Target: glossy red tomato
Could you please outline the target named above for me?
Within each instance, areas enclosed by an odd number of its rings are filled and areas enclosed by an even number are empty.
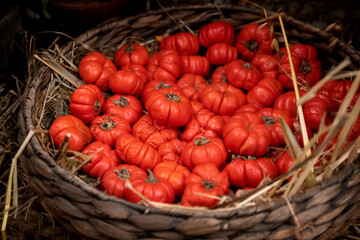
[[[235,112],[235,114],[248,112],[255,113],[262,109],[262,106],[258,105],[250,104],[246,104],[242,106]]]
[[[246,62],[240,59],[237,59],[225,65],[224,68],[227,81],[231,84],[236,87],[241,88],[248,90],[250,90],[256,86],[259,81],[263,78],[259,70],[248,62]]]
[[[175,193],[174,188],[171,183],[164,179],[160,178],[155,178],[150,170],[149,172],[148,178],[144,180],[142,179],[133,179],[132,184],[133,190],[129,188],[125,188],[125,199],[131,202],[136,203],[140,202],[142,199],[135,191],[136,191],[149,200],[152,201],[164,203],[173,203],[175,199]]]
[[[147,81],[147,70],[142,66],[138,64],[127,64],[120,70],[116,72],[110,77],[109,82],[109,87],[112,92],[116,94],[125,94],[136,95],[140,93],[143,89]]]
[[[107,171],[111,168],[118,166],[121,162],[120,158],[117,155],[115,150],[112,150],[110,146],[101,142],[96,142],[96,141],[91,143],[84,148],[81,153],[85,155],[91,156],[91,161],[82,167],[83,171],[92,177],[97,178],[102,178],[106,171]],[[80,158],[80,160],[84,160]]]
[[[210,65],[209,61],[205,56],[195,55],[182,55],[184,56],[180,56],[180,60],[181,70],[182,74],[193,74],[203,76],[207,76],[205,75],[209,74],[210,69]]]
[[[180,55],[195,55],[199,52],[200,46],[197,36],[191,33],[185,32],[181,32],[165,37],[160,43],[160,49],[163,50],[171,50],[169,49],[176,50],[179,54]]]
[[[251,59],[251,64],[257,68],[258,68],[264,78],[273,78],[277,79],[278,73],[278,63],[276,59],[273,55],[263,54],[256,54],[252,60]]]
[[[164,161],[156,165],[153,171],[154,177],[159,179],[160,178],[167,180],[174,188],[175,194],[178,198],[179,197],[181,196],[184,190],[185,186],[185,181],[186,179],[190,174],[191,173],[189,169],[179,164],[175,161]]]
[[[230,119],[224,126],[223,133],[224,142],[226,147],[237,154],[245,156],[255,156],[259,157],[264,155],[267,151],[271,143],[271,132],[265,124],[264,120],[260,117],[254,113],[247,112],[234,115]]]
[[[263,78],[263,79],[259,81],[255,87],[248,92],[247,97],[247,102],[250,104],[256,105],[264,107],[270,107],[278,96],[283,92],[283,88],[280,82],[273,78]]]
[[[158,149],[160,145],[164,143],[178,138],[178,129],[174,127],[168,127],[164,125],[161,125],[152,118],[150,114],[145,114],[133,125],[132,130],[132,134],[143,142],[148,144],[154,148]]]
[[[298,114],[297,111],[296,96],[294,91],[288,91],[284,93],[279,95],[275,100],[273,106],[276,109],[286,110],[290,112],[291,117],[296,118]],[[300,96],[302,96],[307,93],[305,92],[307,91],[300,90],[299,93]]]
[[[179,127],[185,125],[189,121],[192,116],[192,109],[191,102],[183,95],[179,92],[175,90],[168,88],[162,88],[155,91],[150,92],[145,103],[145,108],[157,123],[171,127]]]
[[[224,168],[223,172],[225,172],[228,174],[231,185],[238,187],[243,187],[241,188],[247,187],[256,188],[263,180],[267,178],[269,179],[273,179],[278,176],[278,171],[277,167],[273,161],[269,158],[260,158],[253,160],[252,159],[246,160],[238,158],[231,162]]]
[[[171,141],[161,144],[158,149],[158,152],[161,158],[161,161],[173,161],[177,163],[180,163],[180,157],[184,147],[185,147],[187,143],[182,141],[178,139],[172,139]]]
[[[256,23],[250,23],[241,30],[238,35],[235,46],[240,54],[241,58],[247,61],[251,61],[256,54],[271,54],[272,50],[271,48],[271,44],[274,38],[270,31],[269,25],[262,25],[260,26]]]
[[[86,124],[90,123],[92,120],[94,118],[100,114],[104,105],[105,99],[103,94],[99,88],[95,85],[91,84],[86,84],[79,87],[72,93],[70,103],[70,110],[71,114],[80,119]]]
[[[206,81],[202,76],[193,74],[184,74],[178,79],[177,84],[181,90],[181,91],[185,97],[186,96],[189,100],[194,101],[198,101],[200,100],[200,96],[202,92],[206,87],[208,85]]]
[[[223,42],[231,45],[234,43],[235,37],[235,32],[234,27],[230,24],[226,22],[222,21],[215,21],[217,22],[212,22],[201,27],[199,34],[199,39],[200,45],[201,45],[206,48],[207,48],[214,44],[215,43]]]
[[[141,100],[143,103],[146,102],[147,97],[150,91],[151,92],[161,88],[171,88],[178,91],[181,91],[180,87],[174,82],[166,80],[151,80],[145,85],[141,93]]]
[[[176,82],[177,78],[181,75],[182,71],[179,54],[174,50],[162,50],[157,52],[152,55],[146,68],[148,72],[148,80],[155,80]]]
[[[136,165],[145,170],[149,169],[153,169],[157,163],[161,161],[159,153],[154,148],[147,144],[142,142],[137,138],[130,134],[123,134],[116,140],[116,151],[118,155],[124,162],[128,164],[132,164]]]
[[[89,84],[93,84],[99,87],[104,92],[109,89],[108,84],[109,79],[111,75],[117,71],[115,64],[103,54],[99,52],[91,52],[83,58],[82,58],[79,64],[79,74],[81,78],[85,83]]]
[[[202,109],[204,109],[204,105],[200,102],[197,102],[191,101],[193,112],[194,115],[199,111]]]
[[[212,45],[208,48],[206,52],[206,56],[211,64],[214,65],[224,65],[238,58],[238,53],[237,48],[227,43],[222,42],[220,43],[216,43]]]
[[[224,82],[228,83],[225,73],[225,70],[224,66],[220,66],[218,67],[214,70],[214,71],[211,76],[211,83],[222,82]]]
[[[132,43],[123,46],[119,48],[116,52],[114,56],[114,62],[117,67],[120,68],[128,64],[138,64],[142,66],[144,66],[148,63],[149,59],[149,55],[147,49],[143,46],[136,43]]]
[[[68,140],[67,149],[80,152],[85,146],[91,142],[91,133],[88,127],[79,119],[72,115],[64,115],[66,116],[61,116],[55,119],[51,125],[49,130],[49,134],[54,143],[56,147],[60,148],[66,136],[68,136]]]
[[[122,199],[124,198],[124,196],[126,185],[126,180],[127,180],[131,183],[136,179],[144,180],[147,179],[147,173],[142,169],[134,165],[125,164],[121,164],[117,166],[110,169],[103,175],[101,184],[104,188],[105,189],[107,194],[115,196]]]
[[[316,48],[309,45],[297,44],[290,46],[290,51],[294,68],[295,70],[298,85],[306,87],[312,86],[321,79],[322,74],[321,69],[321,63],[318,59],[318,54]],[[283,86],[287,89],[294,89],[293,83],[290,77],[291,75],[291,70],[289,62],[289,58],[287,52],[285,48],[281,48],[278,54],[279,70],[279,74],[278,79]]]
[[[133,125],[143,114],[143,107],[140,101],[135,97],[131,95],[126,95],[116,94],[106,99],[103,109],[104,114],[115,114],[119,115],[124,119],[129,122],[130,125]]]
[[[225,163],[227,156],[227,152],[226,148],[222,139],[214,137],[210,138],[202,137],[196,137],[193,141],[189,142],[184,148],[181,155],[181,162],[187,167],[191,170],[198,165],[204,163],[212,163],[216,165],[216,167],[221,168]]]
[[[189,185],[185,187],[184,192],[181,199],[181,205],[183,206],[187,206],[191,207],[195,206],[206,207],[212,207],[216,206],[219,202],[218,196],[224,195],[221,186],[210,181],[204,181],[199,183],[193,184],[189,184]]]
[[[204,90],[201,95],[201,101],[206,109],[215,113],[215,114],[232,116],[235,112],[235,111],[246,103],[246,96],[241,89],[239,89],[227,83],[223,82],[218,82],[207,86]]]
[[[93,141],[101,142],[110,146],[110,147],[114,147],[117,139],[119,136],[125,133],[131,133],[131,127],[129,123],[119,115],[113,114],[103,114],[105,115],[98,116],[93,119],[90,125],[90,129]]]

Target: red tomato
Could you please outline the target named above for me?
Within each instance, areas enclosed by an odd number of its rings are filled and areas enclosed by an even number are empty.
[[[149,175],[147,179],[143,180],[144,179],[134,179],[132,182],[132,186],[134,190],[143,195],[146,199],[157,202],[166,203],[173,203],[175,199],[175,193],[174,188],[171,183],[164,179],[160,178],[155,178],[150,170]],[[137,203],[143,199],[130,188],[125,188],[125,199],[133,203]]]
[[[91,84],[86,84],[79,87],[72,93],[71,98],[70,107],[70,111],[73,115],[81,120],[86,124],[90,123],[92,119],[99,115],[104,105],[105,99],[103,94],[99,88],[95,85]]]
[[[143,103],[146,102],[147,97],[149,93],[149,92],[154,91],[161,88],[171,88],[178,91],[181,91],[179,86],[174,82],[166,80],[151,80],[145,85],[141,93],[141,100]]]
[[[248,112],[255,113],[262,109],[262,106],[251,104],[246,104],[242,106],[235,112],[235,114]]]
[[[223,42],[221,43],[216,43],[212,45],[208,48],[206,52],[206,56],[211,64],[214,65],[224,65],[238,58],[238,53],[236,47],[233,46],[229,44]]]
[[[200,46],[197,36],[191,33],[185,32],[181,32],[165,37],[160,43],[160,49],[163,50],[171,50],[169,49],[176,50],[179,54],[180,55],[195,55],[199,52]]]
[[[299,121],[294,118],[292,118],[293,122],[294,129],[294,133],[297,141],[300,147],[303,148],[304,146],[303,141],[303,137]],[[311,139],[313,135],[313,133],[309,127],[307,126],[306,125],[306,130],[308,137],[308,139]]]
[[[250,90],[256,86],[259,81],[263,78],[259,70],[254,66],[249,63],[244,61],[240,59],[237,59],[225,65],[224,68],[227,81],[231,84],[236,87],[241,88],[248,90]]]
[[[147,81],[147,73],[146,69],[142,66],[138,64],[127,64],[120,70],[116,72],[110,77],[109,82],[109,87],[112,92],[116,94],[125,94],[136,95],[140,93],[143,89]]]
[[[321,69],[321,62],[318,60],[317,49],[309,45],[298,44],[290,46],[290,51],[294,68],[295,70],[298,85],[307,87],[312,86],[321,79],[322,74]],[[291,75],[291,70],[289,62],[289,58],[287,52],[285,48],[281,48],[278,54],[279,70],[279,74],[278,79],[283,86],[287,89],[294,89],[293,83],[290,77]]]
[[[101,142],[96,142],[96,141],[91,143],[84,148],[81,153],[85,155],[91,156],[91,161],[83,166],[82,170],[83,169],[86,174],[87,172],[89,176],[96,178],[101,178],[109,169],[119,165],[121,162],[120,158],[117,155],[115,150],[112,150],[110,146]],[[80,158],[81,162],[84,160]]]
[[[174,161],[164,161],[156,165],[153,171],[154,177],[159,178],[157,179],[161,178],[167,180],[173,187],[175,191],[175,195],[179,197],[181,196],[184,190],[185,186],[185,182],[186,178],[190,175],[190,170]]]
[[[154,148],[158,149],[160,145],[164,143],[178,138],[178,129],[174,127],[169,127],[161,125],[154,120],[149,114],[145,114],[133,125],[132,130],[133,135],[139,139],[143,142],[148,144]]]
[[[204,181],[208,181],[213,183],[219,186],[222,190],[222,194],[227,194],[229,190],[230,185],[228,177],[228,174],[225,172],[220,172],[220,171],[217,166],[213,163],[204,163],[196,166],[192,171],[192,172],[188,177],[185,182],[186,186],[194,184],[202,183]]]
[[[184,148],[181,155],[181,162],[187,167],[191,170],[198,165],[204,163],[211,163],[215,164],[218,168],[222,167],[225,163],[227,156],[227,151],[224,144],[223,140],[219,138],[214,137],[210,138],[200,137],[196,137],[193,141],[188,143]]]
[[[62,144],[66,136],[68,136],[68,140],[67,149],[80,152],[85,146],[91,142],[91,133],[88,127],[79,119],[72,115],[64,115],[66,116],[61,116],[55,119],[51,125],[49,130],[49,134],[55,145],[59,148]]]
[[[96,52],[92,52],[82,58],[79,64],[79,74],[81,78],[85,83],[89,84],[93,84],[99,87],[103,91],[105,92],[109,90],[108,83],[110,76],[117,71],[117,69],[113,62],[109,59],[105,57],[102,53]]]
[[[253,59],[256,54],[271,54],[271,44],[274,38],[270,31],[269,25],[262,25],[260,26],[256,23],[250,23],[241,30],[238,35],[235,45],[243,60],[250,61]]]
[[[211,77],[211,83],[221,82],[225,82],[228,83],[225,73],[225,69],[224,66],[219,66],[219,68],[218,66],[212,74]]]
[[[205,108],[215,113],[215,114],[232,116],[235,112],[235,111],[246,103],[246,96],[241,89],[239,89],[227,83],[223,82],[218,82],[207,86],[202,93],[200,98]]]
[[[117,50],[114,56],[114,62],[117,67],[120,68],[128,64],[138,64],[142,66],[144,66],[148,63],[149,59],[149,55],[147,49],[143,46],[140,45],[136,43],[132,43],[123,46]]]
[[[126,95],[116,94],[106,99],[103,109],[104,114],[115,114],[119,115],[124,119],[129,122],[130,125],[133,125],[143,114],[143,107],[140,101],[135,97],[131,95]]]
[[[193,55],[190,56],[186,55],[182,55],[184,56],[180,56],[180,60],[181,70],[182,74],[186,74],[188,73],[197,75],[204,76],[208,74],[210,69],[210,65],[209,61],[205,56]]]
[[[194,115],[199,111],[202,109],[204,109],[204,105],[200,102],[197,102],[191,101],[193,112]]]
[[[125,163],[132,164],[136,165],[145,170],[154,168],[156,164],[160,162],[160,156],[154,148],[147,144],[142,142],[137,138],[130,134],[123,134],[117,139],[116,144],[116,151],[118,155]]]
[[[283,92],[283,88],[280,82],[273,78],[263,78],[263,79],[259,81],[255,87],[248,92],[247,97],[247,102],[250,104],[266,107],[272,106],[273,103],[278,96]]]
[[[114,147],[117,139],[119,136],[125,133],[131,133],[131,127],[129,123],[124,119],[120,116],[115,114],[103,114],[105,115],[95,117],[92,121],[90,125],[90,129],[93,140],[107,144],[111,147]]]
[[[176,82],[176,79],[180,76],[182,71],[179,54],[174,50],[162,50],[157,52],[152,55],[146,68],[148,72],[148,80],[154,80],[167,81]]]
[[[179,127],[185,125],[190,119],[192,115],[192,108],[190,100],[189,100],[179,92],[175,90],[166,88],[162,88],[155,91],[150,92],[147,99],[145,103],[145,108],[157,123],[171,127]]]
[[[158,152],[161,158],[161,161],[173,161],[177,163],[181,162],[180,161],[180,156],[183,150],[187,143],[182,141],[178,139],[172,139],[171,141],[161,144],[158,149]]]
[[[181,90],[181,91],[185,97],[186,96],[189,100],[194,101],[198,101],[200,100],[200,96],[202,92],[206,87],[208,85],[206,81],[202,76],[193,74],[184,74],[178,79],[177,84]]]
[[[286,145],[286,143],[282,130],[280,122],[280,118],[283,118],[290,128],[291,129],[293,129],[293,122],[288,111],[284,111],[277,109],[269,108],[265,108],[255,113],[259,116],[264,119],[265,123],[268,127],[271,133],[271,146],[276,147],[280,145]]]
[[[147,179],[147,173],[142,169],[134,165],[125,164],[121,164],[117,166],[110,169],[103,175],[102,180],[102,185],[106,191],[107,195],[112,195],[122,199],[124,198],[124,196],[126,185],[126,180],[127,180],[131,183],[136,179],[144,180]]]
[[[223,195],[223,191],[221,187],[221,186],[210,181],[204,181],[199,183],[193,184],[191,184],[185,187],[184,192],[181,199],[181,205],[186,206],[195,206],[212,207],[216,206],[219,202],[219,199],[216,197]],[[215,197],[210,197],[210,196],[214,196]]]
[[[216,21],[218,22],[213,22],[205,25],[201,27],[199,34],[199,39],[200,45],[201,45],[206,48],[210,47],[212,44],[222,42],[232,45],[234,42],[235,38],[235,34],[234,27],[230,24],[223,21]]]
[[[297,107],[296,100],[296,96],[294,91],[289,91],[279,95],[275,100],[273,106],[275,109],[279,109],[289,111],[291,117],[296,118],[298,114],[297,113]],[[305,92],[307,91],[300,90],[299,93],[300,96],[302,96],[307,93]]]
[[[278,176],[278,171],[277,167],[273,161],[269,158],[260,158],[253,160],[252,159],[246,160],[238,158],[229,163],[224,169],[223,172],[226,172],[228,174],[231,185],[238,187],[247,187],[256,188],[263,180],[265,178],[273,179]]]
[[[246,112],[234,115],[230,119],[224,126],[223,133],[224,142],[226,147],[237,154],[245,156],[255,156],[259,157],[264,155],[267,151],[271,143],[271,132],[265,124],[264,120],[260,117],[253,113]]]
[[[196,113],[194,118],[188,123],[185,125],[185,129],[182,133],[181,135],[181,139],[186,142],[188,142],[192,141],[195,136],[200,133],[205,131],[206,130],[210,130],[214,131],[217,137],[222,137],[223,127],[225,123],[224,119],[220,116],[206,109],[201,109]]]
[[[276,59],[273,55],[263,54],[256,54],[252,60],[251,59],[251,64],[257,68],[258,68],[264,78],[273,78],[277,79],[278,73],[278,63]]]

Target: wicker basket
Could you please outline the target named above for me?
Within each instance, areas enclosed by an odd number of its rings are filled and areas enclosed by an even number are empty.
[[[133,204],[106,194],[88,185],[56,164],[53,158],[44,149],[44,145],[39,136],[34,135],[21,156],[21,162],[28,176],[29,183],[41,199],[45,209],[71,231],[86,239],[255,239],[293,239],[297,236],[307,239],[329,239],[338,236],[360,215],[360,169],[359,158],[350,165],[342,169],[335,175],[314,187],[298,193],[289,200],[298,220],[303,226],[299,229],[287,203],[284,199],[276,199],[248,207],[238,208],[234,207],[191,211],[180,208],[159,208]],[[120,43],[128,36],[134,36],[147,40],[165,32],[170,33],[182,30],[185,24],[195,30],[200,26],[223,17],[237,29],[241,26],[264,17],[264,13],[262,9],[225,5],[191,6],[170,8],[154,11],[124,19],[112,19],[88,31],[60,48],[65,56],[74,56],[74,63],[77,64],[80,58],[80,51],[84,51],[83,43],[111,57]],[[353,69],[358,69],[360,62],[360,54],[350,46],[341,41],[333,35],[297,20],[283,13],[282,16],[290,43],[300,42],[306,44],[311,44],[318,48],[322,59],[330,59],[324,65],[324,69],[343,59],[344,56],[350,56]],[[29,131],[37,126],[34,115],[39,108],[38,104],[47,88],[52,70],[39,62],[34,61],[29,82],[27,86],[26,96],[19,114],[19,141],[22,142]],[[281,43],[278,21],[274,21],[276,32]],[[276,13],[268,12],[269,17]]]

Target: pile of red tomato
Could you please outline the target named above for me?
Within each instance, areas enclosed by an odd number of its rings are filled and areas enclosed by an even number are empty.
[[[285,47],[275,51],[272,46],[275,40],[268,25],[249,24],[235,34],[234,27],[222,20],[204,25],[197,35],[185,31],[164,37],[159,44],[159,51],[150,56],[148,50],[138,43],[130,43],[118,49],[112,60],[99,52],[91,52],[79,62],[79,75],[86,84],[79,87],[72,93],[70,107],[71,115],[57,117],[50,127],[50,136],[58,148],[68,135],[68,149],[91,156],[91,162],[86,163],[82,170],[90,176],[101,179],[101,186],[109,194],[136,203],[142,200],[141,195],[150,200],[165,203],[180,203],[185,206],[215,206],[219,201],[219,196],[226,195],[232,190],[256,188],[264,179],[271,179],[288,170],[294,160],[286,152],[276,159],[272,158],[275,146],[281,148],[286,146],[279,119],[283,118],[294,133],[301,146],[302,137],[297,118],[296,100],[290,75],[288,55]],[[329,124],[351,85],[351,80],[344,81],[332,80],[327,83],[315,97],[302,106],[309,136],[318,129],[323,115]],[[318,58],[317,50],[309,45],[297,44],[291,46],[290,50],[299,86],[303,89],[308,89],[322,78],[321,62]],[[351,132],[348,141],[355,139],[360,133],[360,120],[358,119]],[[103,92],[111,93],[106,100]],[[301,90],[300,95],[305,94],[306,90]],[[360,95],[359,90],[354,100]]]

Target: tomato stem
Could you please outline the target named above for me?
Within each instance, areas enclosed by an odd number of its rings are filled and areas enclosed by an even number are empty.
[[[128,105],[128,99],[127,101],[126,97],[121,97],[117,100],[112,101],[113,103],[123,108],[127,107]]]
[[[195,139],[194,141],[194,145],[199,146],[203,146],[211,141],[207,138],[203,137],[202,136],[201,140],[199,139]]]
[[[250,64],[251,63],[246,63],[242,66],[245,68],[252,70],[252,68]]]
[[[99,125],[102,130],[104,130],[108,131],[113,129],[117,124],[117,123],[110,120],[108,121],[106,121]]]
[[[99,111],[101,107],[100,101],[98,100],[96,100],[94,104],[94,108],[95,112],[99,112]]]
[[[210,181],[204,180],[202,180],[202,182],[204,186],[205,189],[210,190],[216,185],[215,183]]]
[[[171,88],[171,85],[162,83],[161,81],[155,88],[157,89],[166,88]]]
[[[251,40],[247,42],[243,42],[243,46],[244,44],[246,48],[247,47],[249,51],[253,52],[257,52],[259,48],[259,45],[257,41],[252,39]]]
[[[148,174],[149,172],[148,179],[145,180],[145,182],[148,182],[154,184],[158,183],[158,179],[154,177],[153,173],[149,168],[148,170]]]
[[[118,174],[118,178],[123,180],[128,179],[132,176],[131,175],[127,169],[126,168],[122,168],[120,171],[116,169],[113,171]]]
[[[130,44],[128,44],[124,52],[127,53],[132,53],[130,52],[134,51],[134,47]]]
[[[272,117],[261,115],[263,116],[261,116],[267,126],[272,126],[278,119]]]
[[[311,72],[311,68],[309,63],[303,59],[300,66],[300,72],[304,75],[305,75]]]
[[[180,97],[174,93],[166,93],[166,96],[168,100],[175,102],[180,102]]]

